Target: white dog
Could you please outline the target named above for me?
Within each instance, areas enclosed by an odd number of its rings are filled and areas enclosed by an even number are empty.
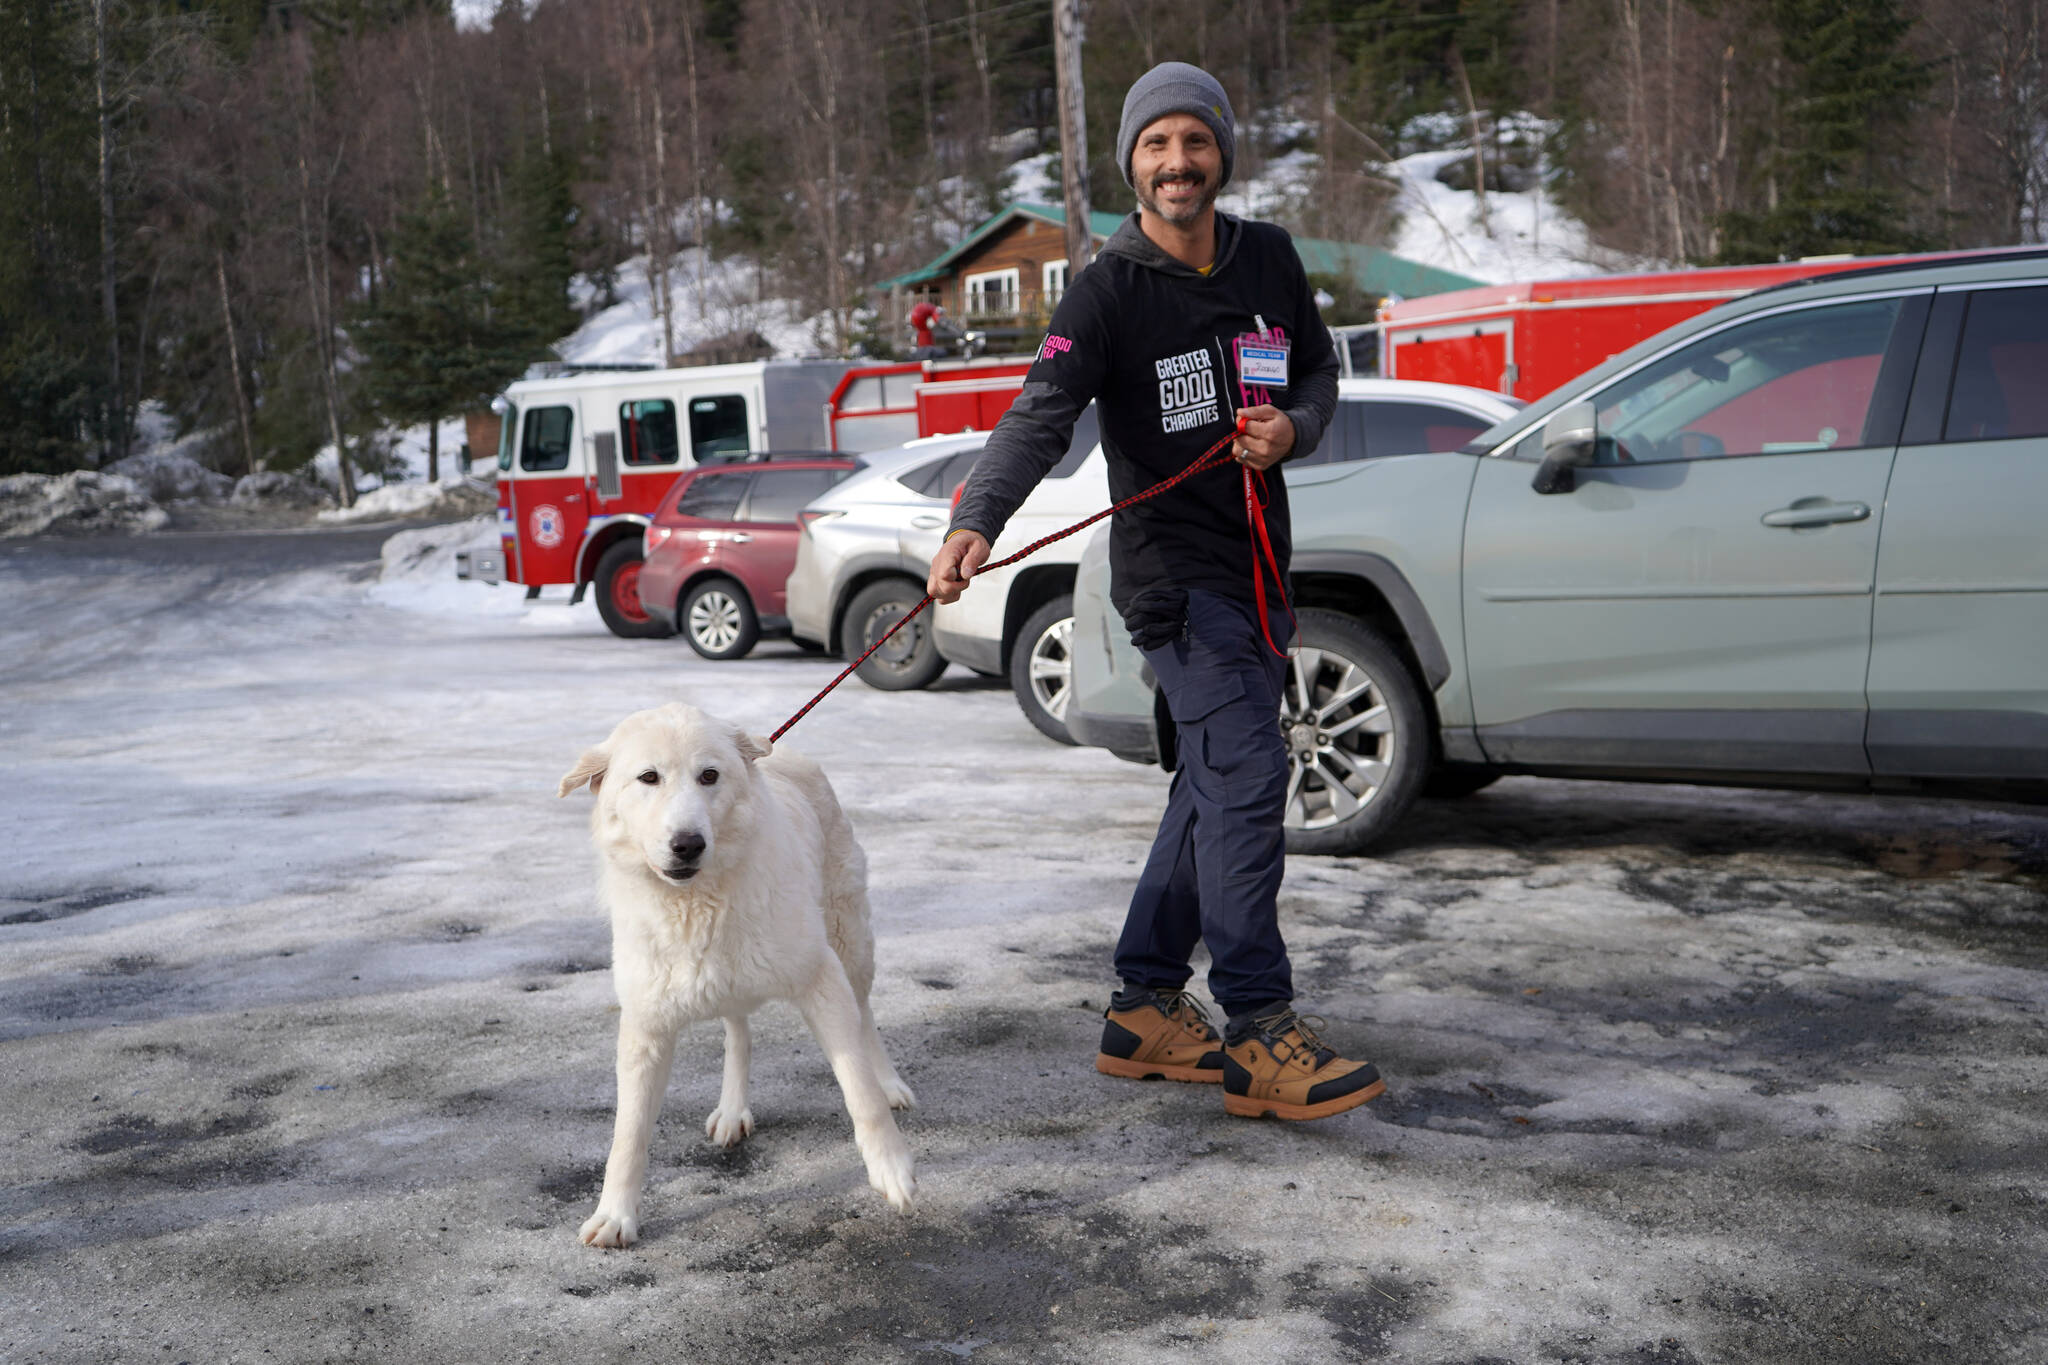
[[[628,716],[603,744],[586,752],[559,784],[562,797],[588,783],[596,797],[591,829],[599,854],[599,890],[613,923],[613,978],[621,1008],[617,1061],[618,1115],[598,1208],[579,1230],[582,1242],[596,1246],[632,1245],[652,1130],[668,1082],[676,1037],[688,1022],[722,1016],[726,1046],[721,1098],[704,1125],[711,1141],[733,1147],[751,1133],[748,1014],[770,998],[795,1003],[822,1046],[842,1090],[871,1185],[903,1212],[916,1192],[912,1157],[889,1111],[915,1102],[885,1054],[867,1001],[874,970],[864,854],[821,769],[796,753],[780,751],[692,707],[672,704]]]

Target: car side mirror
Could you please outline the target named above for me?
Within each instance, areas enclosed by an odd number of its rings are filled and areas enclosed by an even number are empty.
[[[1581,401],[1561,407],[1547,419],[1543,429],[1543,458],[1530,486],[1539,494],[1570,493],[1576,488],[1576,469],[1593,463],[1597,440],[1596,408],[1592,401]]]

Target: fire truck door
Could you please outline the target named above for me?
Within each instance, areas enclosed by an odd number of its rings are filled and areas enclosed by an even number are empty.
[[[524,410],[512,475],[511,508],[520,551],[521,581],[529,586],[574,583],[576,557],[589,517],[586,461],[575,400],[536,403]]]

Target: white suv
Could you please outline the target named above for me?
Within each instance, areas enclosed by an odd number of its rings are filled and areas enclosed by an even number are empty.
[[[802,645],[837,653],[857,654],[922,597],[931,554],[924,541],[941,537],[948,520],[948,497],[966,476],[987,438],[986,432],[925,438],[896,449],[864,453],[864,467],[798,512],[799,536],[795,563],[785,588],[792,636]],[[862,669],[863,680],[888,691],[927,686],[945,667],[920,619],[897,636]]]
[[[1034,726],[1057,743],[1075,743],[1064,722],[1071,678],[1072,597],[1075,572],[1087,535],[1078,535],[1045,547],[1019,564],[981,574],[956,603],[936,607],[933,634],[940,656],[993,676],[1008,676],[1021,709]],[[1456,449],[1522,407],[1518,400],[1485,390],[1429,382],[1380,379],[1340,379],[1338,411],[1317,451],[1291,467]],[[1021,505],[991,549],[990,560],[1002,559],[1034,541],[1097,513],[1110,504],[1105,458],[1096,442],[1092,404],[1080,420],[1069,455]],[[918,540],[917,549],[935,552],[944,531],[938,528]]]

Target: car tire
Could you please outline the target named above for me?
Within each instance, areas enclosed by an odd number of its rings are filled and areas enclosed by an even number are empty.
[[[643,559],[642,545],[630,540],[623,540],[608,548],[598,561],[592,580],[598,611],[605,624],[614,634],[623,638],[665,638],[673,633],[671,626],[657,614],[650,612],[639,597],[638,585]]]
[[[708,660],[723,661],[744,657],[756,645],[760,635],[757,615],[743,586],[729,578],[708,578],[697,583],[684,594],[678,616],[682,633],[695,652]]]
[[[1288,852],[1308,854],[1356,854],[1386,837],[1418,797],[1431,766],[1431,746],[1421,689],[1396,648],[1378,629],[1354,618],[1330,611],[1310,609],[1298,613],[1299,641],[1290,658],[1279,720],[1289,756],[1289,787],[1284,819]]]
[[[927,687],[944,672],[947,662],[938,652],[930,626],[930,614],[920,614],[857,668],[856,673],[866,684],[884,691],[918,690]],[[858,658],[923,598],[922,586],[910,580],[891,578],[872,583],[856,594],[848,608],[842,633],[847,655]]]
[[[1470,796],[1498,781],[1503,774],[1486,768],[1447,764],[1436,767],[1424,782],[1421,794],[1424,798],[1451,800]]]
[[[1059,744],[1076,744],[1063,719],[1071,695],[1073,608],[1072,594],[1062,594],[1041,605],[1026,621],[1013,646],[1009,682],[1022,712],[1036,729]]]

